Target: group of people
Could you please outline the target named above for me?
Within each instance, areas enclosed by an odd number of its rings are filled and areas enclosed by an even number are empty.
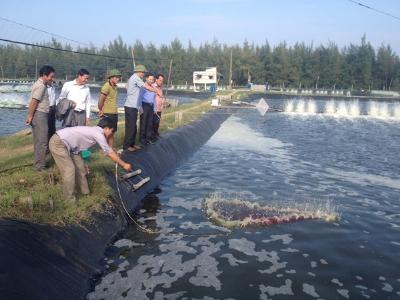
[[[118,90],[117,85],[121,78],[121,73],[115,69],[108,71],[107,80],[101,88],[98,103],[100,122],[95,126],[91,126],[91,94],[87,83],[90,78],[89,70],[83,69],[79,70],[75,79],[64,84],[59,97],[57,99],[54,85],[55,71],[53,67],[47,65],[40,68],[38,80],[33,84],[26,123],[32,126],[34,145],[34,170],[45,171],[46,154],[50,152],[56,164],[60,171],[63,183],[63,196],[67,201],[76,202],[75,185],[79,185],[81,193],[85,195],[90,193],[87,181],[85,164],[81,156],[82,152],[97,144],[108,157],[127,171],[133,169],[130,163],[124,162],[113,149],[114,135],[118,128],[118,106],[117,102]],[[127,84],[127,98],[124,106],[125,112],[125,135],[123,145],[123,149],[128,152],[138,151],[143,146],[153,143],[160,138],[159,129],[164,100],[163,91],[164,76],[160,74],[155,75],[147,72],[145,66],[137,65]],[[140,145],[136,144],[137,126],[138,117],[140,121]],[[56,131],[56,119],[63,121],[62,128]]]

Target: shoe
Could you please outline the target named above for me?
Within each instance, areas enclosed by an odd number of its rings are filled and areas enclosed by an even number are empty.
[[[133,152],[137,151],[138,149],[133,146],[134,147],[128,147],[126,150],[126,151]]]
[[[147,145],[151,145],[155,143],[153,141],[149,139],[150,140],[146,140]]]
[[[132,146],[138,150],[142,149],[141,148],[141,146],[137,145]]]

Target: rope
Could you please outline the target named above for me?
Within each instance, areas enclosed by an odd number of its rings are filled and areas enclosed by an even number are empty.
[[[18,169],[20,169],[32,166],[32,163],[27,164],[18,166],[12,167],[5,169],[0,170],[0,174],[4,173]]]
[[[123,201],[119,185],[118,178],[118,165],[116,162],[115,167],[115,177],[116,185],[120,201],[126,214],[128,217],[139,229],[141,231],[148,234],[157,234],[164,233],[161,231],[157,231],[146,228],[139,224],[132,216],[127,209]],[[211,235],[222,236],[228,235],[232,233],[232,231],[228,231],[230,232],[220,232],[208,234],[184,234],[177,232],[169,232],[169,234],[175,235],[179,235],[187,237],[207,237]]]
[[[49,35],[52,37],[58,37],[68,41],[73,42],[79,45],[84,45],[90,47],[90,45],[86,43],[82,42],[66,37],[62,35],[49,32],[35,27],[17,22],[0,16],[0,19],[4,21],[18,25],[22,27],[23,27]]]

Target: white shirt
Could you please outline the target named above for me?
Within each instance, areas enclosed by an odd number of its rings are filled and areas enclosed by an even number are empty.
[[[53,86],[48,86],[47,89],[49,97],[49,106],[53,106],[56,105],[56,94],[55,87]]]
[[[90,91],[88,86],[84,85],[78,85],[76,81],[77,80],[73,80],[65,83],[60,94],[59,101],[63,99],[67,99],[72,101],[76,103],[75,109],[74,110],[79,112],[82,111],[86,111],[86,118],[90,118],[90,110],[91,102],[90,104],[91,96]]]

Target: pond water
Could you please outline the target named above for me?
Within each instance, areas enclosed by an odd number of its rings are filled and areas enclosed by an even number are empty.
[[[119,240],[109,247],[104,258],[104,273],[96,282],[86,299],[400,299],[400,163],[399,156],[400,132],[395,103],[385,103],[390,114],[368,113],[372,104],[368,101],[358,103],[360,114],[346,113],[335,108],[327,111],[325,101],[299,104],[316,108],[297,110],[298,103],[289,104],[295,108],[287,109],[290,101],[286,101],[284,107],[285,113],[267,113],[266,117],[262,117],[252,110],[243,110],[230,117],[204,146],[165,180],[156,192],[148,195],[144,207],[137,215],[138,223],[155,230],[157,234],[147,234],[138,230],[136,226],[130,226]],[[301,220],[281,224],[230,228],[219,226],[207,217],[204,207],[206,199],[211,197],[230,202],[233,197],[240,201],[274,209],[291,208],[321,209],[336,214],[337,219],[328,221],[323,219]],[[269,101],[271,107],[282,108],[282,100]],[[350,110],[352,103],[335,103],[334,107],[345,105]]]

